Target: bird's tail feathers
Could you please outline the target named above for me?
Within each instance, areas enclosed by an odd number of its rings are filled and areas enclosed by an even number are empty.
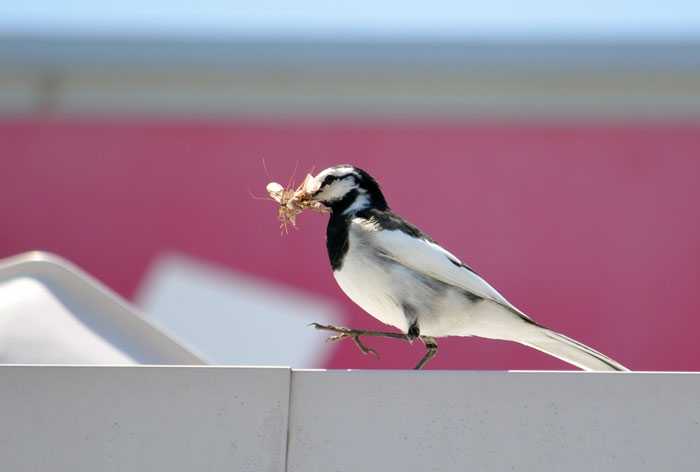
[[[523,344],[558,358],[584,370],[591,371],[628,371],[629,369],[607,356],[583,344],[564,335],[545,328],[541,328],[536,335],[528,339]]]

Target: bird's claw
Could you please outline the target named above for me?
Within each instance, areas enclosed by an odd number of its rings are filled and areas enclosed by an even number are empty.
[[[364,332],[347,328],[338,327],[330,325],[323,325],[315,322],[308,325],[316,329],[331,331],[339,333],[330,337],[325,341],[330,342],[337,342],[350,337],[361,352],[366,355],[372,355],[378,359],[380,357],[377,351],[364,345],[360,339],[360,337]]]
[[[315,322],[313,322],[307,325],[316,329],[321,330],[334,331],[340,333],[348,333],[353,331],[347,328],[338,327],[331,325],[323,325],[319,323]]]
[[[331,336],[326,339],[326,342],[336,342],[351,336],[344,333],[336,335],[332,336]]]
[[[360,340],[360,336],[352,336],[352,338],[355,344],[360,350],[364,355],[372,355],[376,358],[379,359],[380,357],[377,351],[364,345]]]

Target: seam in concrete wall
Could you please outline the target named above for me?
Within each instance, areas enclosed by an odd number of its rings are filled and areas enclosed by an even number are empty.
[[[287,428],[285,442],[285,447],[284,468],[285,472],[288,470],[289,459],[290,441],[292,424],[293,392],[293,382],[294,370],[290,369],[289,381],[288,386],[288,393],[289,397],[288,401],[287,422]]]

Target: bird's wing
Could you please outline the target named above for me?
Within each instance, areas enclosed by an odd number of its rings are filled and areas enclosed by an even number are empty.
[[[383,255],[397,263],[417,272],[462,289],[505,306],[526,317],[523,313],[506,300],[500,293],[477,274],[465,265],[455,256],[436,243],[423,238],[417,238],[398,230],[384,230],[373,233],[374,240]]]

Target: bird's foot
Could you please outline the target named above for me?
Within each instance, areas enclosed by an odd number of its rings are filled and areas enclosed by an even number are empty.
[[[352,339],[355,344],[363,354],[371,354],[378,358],[380,357],[377,351],[364,345],[360,338],[362,336],[387,337],[397,339],[409,340],[407,335],[399,333],[383,332],[376,331],[360,330],[330,325],[324,325],[317,323],[312,323],[309,325],[316,329],[330,331],[337,333],[337,334],[328,338],[327,341],[333,342],[345,339]]]
[[[411,341],[417,337],[423,341],[426,347],[426,353],[416,366],[414,370],[420,370],[437,354],[438,346],[435,338],[418,334],[417,327],[414,334],[410,328],[408,334],[364,330],[360,330],[330,325],[324,325],[317,323],[309,324],[316,329],[338,333],[326,339],[330,342],[339,341],[345,339],[352,339],[355,344],[364,355],[371,354],[379,359],[379,354],[375,350],[364,345],[360,339],[361,336],[365,336],[386,337]]]
[[[311,326],[316,329],[336,332],[337,334],[327,338],[327,342],[336,342],[345,339],[352,339],[354,343],[362,353],[366,355],[370,354],[374,356],[378,359],[380,357],[377,351],[365,345],[360,339],[361,336],[367,333],[368,331],[358,330],[330,325],[322,325],[318,323],[311,323]]]

